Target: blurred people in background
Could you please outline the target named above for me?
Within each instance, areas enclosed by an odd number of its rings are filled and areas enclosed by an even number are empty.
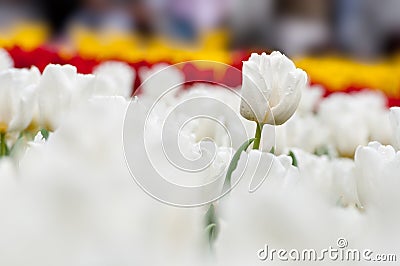
[[[383,53],[393,52],[399,48],[400,26],[400,17],[399,13],[400,7],[400,1],[396,0],[382,0],[378,1],[370,0],[336,0],[337,7],[336,14],[337,15],[335,27],[337,31],[336,33],[339,49],[350,54],[357,55],[363,57],[372,57],[378,54]]]
[[[332,0],[305,0],[301,1],[291,0],[282,0],[277,2],[277,11],[276,26],[272,33],[275,47],[279,47],[289,55],[307,54],[314,53],[321,51],[325,51],[331,48],[333,36],[332,35]]]
[[[157,26],[158,32],[168,35],[181,40],[192,41],[198,36],[205,32],[213,30],[220,27],[226,18],[229,0],[221,0],[217,1],[213,0],[166,0],[148,0],[151,9],[157,14],[155,22]]]
[[[42,19],[49,25],[54,35],[54,36],[58,36],[64,29],[68,22],[71,15],[77,10],[81,8],[84,8],[82,3],[78,0],[31,0],[31,6],[37,6],[41,10],[40,14],[42,15]]]
[[[275,24],[274,21],[276,18],[275,11],[276,1],[272,0],[255,0],[251,1],[233,0],[229,0],[229,13],[228,24],[231,30],[232,38],[232,44],[234,48],[246,48],[250,47],[254,48],[269,47],[273,42],[273,33]]]
[[[22,21],[33,20],[38,19],[41,15],[42,8],[39,6],[33,4],[33,1],[27,0],[0,0],[0,25],[2,29],[14,24]]]
[[[80,7],[72,16],[69,20],[69,25],[82,25],[93,29],[106,30],[130,31],[133,25],[131,19],[129,12],[126,7],[126,1],[116,0],[82,0]]]

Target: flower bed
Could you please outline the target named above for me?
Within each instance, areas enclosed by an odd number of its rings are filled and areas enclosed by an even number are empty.
[[[37,65],[41,68],[12,68],[12,61],[6,52],[0,51],[0,205],[3,217],[0,221],[1,248],[0,265],[202,265],[213,262],[223,265],[257,265],[268,259],[270,265],[280,265],[280,257],[266,256],[267,248],[290,250],[290,259],[308,263],[307,259],[296,255],[296,250],[314,249],[318,252],[333,246],[339,253],[349,247],[360,250],[362,259],[354,260],[318,256],[320,265],[327,265],[332,260],[359,266],[382,255],[397,255],[400,216],[396,204],[399,200],[400,140],[400,107],[387,108],[387,97],[380,92],[368,90],[355,93],[333,93],[324,98],[324,88],[306,83],[306,74],[280,53],[254,55],[246,62],[242,74],[237,68],[214,62],[214,69],[223,68],[227,74],[220,76],[191,63],[176,66],[142,63],[104,62],[77,57],[65,58],[44,48],[28,52],[15,48],[10,51],[17,67]],[[140,92],[132,96],[131,90],[136,79],[141,82]],[[77,66],[47,64],[48,60],[57,63],[72,63]],[[234,83],[242,84],[242,97]],[[232,76],[238,74],[244,75],[243,81]]]

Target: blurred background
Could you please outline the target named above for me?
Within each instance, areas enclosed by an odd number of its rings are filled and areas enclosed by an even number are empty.
[[[73,29],[81,27],[95,31],[137,35],[144,42],[155,37],[160,37],[194,47],[204,35],[214,31],[224,34],[226,48],[231,49],[264,50],[262,49],[280,50],[291,56],[335,53],[361,59],[371,59],[396,53],[400,46],[400,0],[394,0],[279,0],[165,0],[0,0],[0,32],[4,34],[19,23],[39,23],[46,26],[48,42],[54,44],[71,42]]]

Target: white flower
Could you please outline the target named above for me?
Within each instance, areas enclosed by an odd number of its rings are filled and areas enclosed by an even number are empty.
[[[388,208],[393,207],[393,210],[398,209],[395,203],[399,201],[399,196],[398,189],[400,185],[399,173],[400,169],[400,152],[396,152],[392,146],[384,146],[377,142],[372,142],[365,146],[358,147],[355,156],[357,183],[357,187],[359,196],[362,206],[368,210],[371,206],[378,208]]]
[[[318,157],[299,150],[295,151],[299,164],[298,168],[290,165],[291,158],[283,155],[277,157],[271,154],[252,150],[248,155],[248,161],[240,159],[237,172],[247,163],[242,179],[229,195],[222,203],[223,209],[219,211],[223,217],[221,224],[220,234],[215,244],[221,265],[258,265],[259,261],[256,252],[266,244],[271,248],[283,248],[289,251],[295,248],[302,250],[311,247],[320,250],[336,240],[340,236],[355,242],[350,236],[361,243],[366,231],[353,230],[363,224],[361,213],[355,208],[353,203],[357,200],[355,188],[355,179],[353,175],[354,163],[350,159],[332,161],[325,157]],[[248,180],[262,180],[267,172],[268,175],[263,185],[253,193],[248,193]],[[240,241],[234,240],[240,232]],[[272,265],[282,265],[277,263],[271,261]],[[308,265],[308,261],[303,263],[298,265]],[[236,256],[231,254],[241,254]]]
[[[391,137],[390,123],[388,113],[388,111],[385,106],[385,97],[380,93],[367,91],[363,91],[355,94],[337,93],[331,95],[320,103],[318,115],[322,124],[329,128],[331,141],[341,155],[352,157],[358,145],[366,145],[369,141],[376,140],[385,143],[390,143]]]
[[[6,50],[0,48],[0,71],[2,71],[13,67],[14,63],[13,60]]]
[[[150,68],[141,68],[139,71],[139,75],[142,82],[141,91],[145,97],[147,97],[152,100],[155,100],[163,94],[162,98],[168,103],[175,97],[176,93],[182,86],[185,80],[184,74],[179,69],[174,66],[170,66],[166,64],[158,64]]]
[[[302,91],[302,94],[300,102],[298,107],[297,112],[298,113],[302,115],[307,115],[311,113],[316,110],[317,106],[322,99],[324,93],[324,89],[320,86],[315,85],[313,86],[305,86]]]
[[[0,265],[72,265],[99,265],[105,261],[113,265],[148,265],[156,261],[164,265],[192,265],[201,246],[204,213],[198,209],[181,209],[161,204],[147,195],[133,181],[124,158],[122,141],[124,117],[129,102],[122,97],[94,97],[86,104],[72,109],[70,114],[44,145],[34,145],[20,163],[20,171],[22,178],[18,180],[18,188],[22,189],[22,196],[16,197],[14,193],[8,196],[0,185],[0,207],[8,218],[0,220],[0,234],[4,244],[0,249],[8,255],[0,256]],[[138,154],[138,163],[145,163],[143,154]],[[18,256],[27,246],[32,247],[22,256]],[[156,256],[152,254],[155,248],[161,250]],[[4,183],[5,178],[0,178],[0,184]],[[26,214],[31,218],[26,221]],[[90,249],[85,248],[90,242]]]
[[[250,137],[255,125],[238,114],[238,110],[241,100],[236,90],[230,90],[219,86],[199,83],[192,86],[187,90],[182,91],[172,103],[171,108],[179,107],[180,112],[179,117],[183,119],[191,119],[193,115],[201,113],[210,118],[196,118],[185,125],[191,126],[193,130],[193,134],[197,141],[207,137],[213,139],[218,146],[232,147],[236,149],[246,140]]]
[[[69,111],[73,103],[78,102],[82,99],[85,91],[90,89],[92,75],[85,75],[77,74],[77,68],[71,65],[56,65],[50,64],[45,68],[38,86],[38,116],[39,123],[47,129],[52,131],[58,127],[61,121]]]
[[[361,205],[363,208],[363,223],[359,223],[360,225],[358,230],[365,233],[361,236],[359,241],[366,246],[376,249],[386,250],[393,253],[393,247],[398,246],[399,241],[396,237],[399,233],[400,213],[398,207],[398,203],[400,199],[399,189],[400,185],[399,172],[400,174],[400,152],[396,152],[390,145],[386,146],[376,142],[372,142],[365,146],[360,146],[357,150],[355,156],[357,190]]]
[[[23,130],[28,126],[32,119],[35,101],[35,97],[36,85],[40,76],[40,74],[36,67],[29,69],[10,69],[0,72],[0,132],[11,132],[16,131],[18,132]]]
[[[389,116],[389,111],[387,107],[387,98],[382,92],[378,91],[370,91],[366,90],[368,91],[363,91],[354,95],[355,97],[355,102],[359,104],[359,110],[368,127],[370,132],[369,141],[378,141],[385,144],[390,144],[392,139],[392,134],[390,121]]]
[[[113,61],[109,61],[101,64],[94,69],[93,73],[96,77],[94,92],[95,95],[112,96],[122,96],[127,98],[131,95],[133,87],[133,83],[135,78],[135,73],[133,69],[128,64],[121,62]]]
[[[307,81],[307,75],[303,70],[296,68],[293,62],[284,55],[279,52],[274,52],[269,55],[264,53],[260,55],[253,53],[249,59],[243,63],[243,75],[242,92],[241,115],[247,119],[261,123],[280,125],[287,121],[297,109],[301,96],[301,92]]]
[[[394,146],[398,149],[400,149],[400,107],[392,107],[390,110],[390,120],[392,125],[393,135],[393,142]]]

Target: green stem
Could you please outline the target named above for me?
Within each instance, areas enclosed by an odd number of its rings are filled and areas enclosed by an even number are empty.
[[[212,250],[213,249],[213,245],[217,237],[219,229],[217,216],[216,213],[215,208],[213,204],[211,204],[208,210],[205,215],[205,229],[206,235],[210,249]]]
[[[261,138],[261,135],[263,124],[257,122],[257,126],[255,135],[255,139],[253,145],[253,149],[259,149],[260,142]]]
[[[0,132],[0,157],[6,156],[7,154],[7,149],[6,138],[5,140],[6,133],[2,132],[1,134]]]

